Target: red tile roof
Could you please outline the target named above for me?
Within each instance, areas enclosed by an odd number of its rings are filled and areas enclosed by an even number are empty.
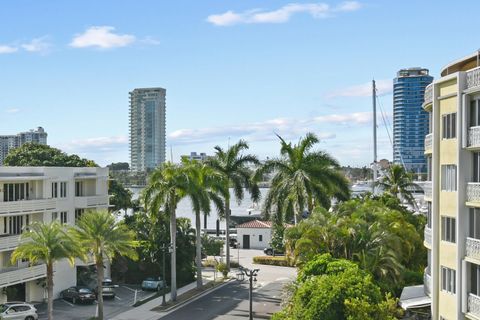
[[[270,221],[263,221],[257,220],[253,220],[236,226],[236,228],[271,228],[272,224],[272,222]]]

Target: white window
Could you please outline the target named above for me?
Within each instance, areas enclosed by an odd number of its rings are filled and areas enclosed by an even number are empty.
[[[470,208],[469,211],[469,231],[468,236],[471,238],[480,239],[480,208]]]
[[[480,126],[480,100],[472,100],[470,103],[470,127]]]
[[[83,196],[83,182],[81,181],[76,181],[75,184],[75,196],[79,197]]]
[[[262,242],[263,240],[263,235],[259,235],[259,242]]]
[[[52,212],[52,221],[54,221],[58,219],[58,212]]]
[[[3,201],[6,202],[11,201],[15,201],[28,200],[29,198],[29,183],[5,183],[7,184],[3,184]]]
[[[442,240],[445,241],[455,243],[456,241],[456,220],[455,218],[442,216],[441,219],[442,224],[441,228],[442,232]]]
[[[60,213],[60,221],[62,224],[66,224],[67,222],[67,212],[65,211],[61,212]]]
[[[453,294],[457,293],[456,292],[456,271],[452,269],[445,267],[442,266],[441,269],[442,280],[441,285],[441,290]]]
[[[456,113],[450,113],[452,114],[447,114],[442,116],[442,138],[445,139],[451,139],[456,137]]]
[[[432,204],[431,202],[427,202],[427,222],[426,226],[431,229],[432,227]]]
[[[75,209],[75,221],[77,221],[81,216],[84,212],[84,209]]]
[[[62,198],[66,198],[67,196],[67,182],[60,182],[60,197]]]
[[[58,183],[56,182],[52,182],[52,188],[51,197],[54,198],[58,198]]]
[[[441,168],[441,190],[444,191],[456,191],[457,189],[457,166],[455,165],[442,165]]]

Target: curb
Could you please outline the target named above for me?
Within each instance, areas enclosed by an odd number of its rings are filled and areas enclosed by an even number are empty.
[[[206,295],[218,289],[219,289],[233,281],[236,281],[236,279],[229,279],[229,280],[217,286],[211,288],[194,296],[193,296],[189,299],[182,302],[163,311],[159,312],[161,315],[159,319],[171,313],[177,309],[197,300]]]

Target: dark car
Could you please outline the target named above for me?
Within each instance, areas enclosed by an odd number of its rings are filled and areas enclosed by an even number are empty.
[[[266,255],[271,255],[271,256],[275,254],[276,255],[283,255],[284,253],[284,252],[280,250],[275,250],[274,252],[274,249],[270,247],[268,247],[263,250]]]
[[[106,298],[115,298],[116,293],[115,292],[114,288],[118,287],[118,286],[113,284],[112,280],[107,278],[102,282],[102,296]],[[95,295],[99,296],[98,295],[98,288],[97,286],[94,290]]]
[[[67,300],[71,300],[70,301],[75,304],[77,303],[93,303],[96,299],[96,297],[93,291],[88,288],[84,287],[82,287],[74,286],[62,291],[60,294],[60,298]]]

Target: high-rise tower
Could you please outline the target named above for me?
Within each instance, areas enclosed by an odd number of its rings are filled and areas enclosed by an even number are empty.
[[[423,98],[426,86],[430,84],[434,79],[429,74],[428,69],[418,68],[409,68],[407,69],[402,69],[398,72],[393,84],[393,134],[394,138],[393,147],[393,159],[394,163],[404,165],[407,171],[412,171],[415,173],[427,173],[427,165],[424,153],[424,137],[429,132],[428,123],[428,113],[422,109]]]
[[[165,145],[166,136],[165,132],[166,124],[165,118],[166,102],[166,89],[160,88],[141,88],[135,89],[129,93],[130,97],[130,146],[131,168],[135,171],[145,171],[156,167],[165,161]]]
[[[39,127],[35,130],[33,129],[27,132],[22,132],[15,135],[0,135],[0,166],[2,165],[5,158],[9,152],[11,150],[19,147],[26,143],[36,143],[46,145],[47,143],[47,134],[42,127]]]

